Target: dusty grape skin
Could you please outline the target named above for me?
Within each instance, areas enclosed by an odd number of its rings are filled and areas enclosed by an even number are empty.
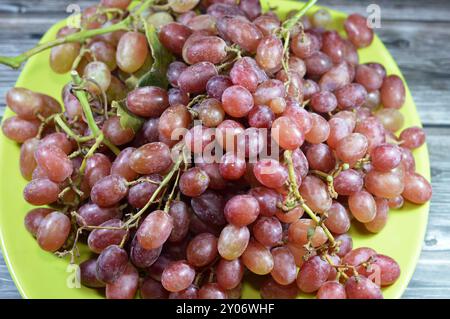
[[[117,46],[116,57],[118,67],[125,72],[132,73],[138,70],[145,62],[146,57],[149,53],[146,36],[141,33],[132,31],[126,33],[121,37]]]
[[[233,85],[232,81],[231,80],[228,76],[221,75],[217,75],[209,79],[207,83],[206,90],[209,96],[218,100],[220,100],[225,89]]]
[[[286,150],[294,150],[303,145],[305,139],[305,135],[297,125],[295,121],[290,118],[285,116],[281,116],[273,122],[271,131],[272,137],[279,145],[281,147]]]
[[[183,50],[183,58],[185,62],[191,65],[201,62],[209,62],[215,64],[219,64],[226,58],[227,54],[226,48],[227,46],[224,40],[219,37],[215,36],[202,36],[204,37],[199,37],[193,40],[188,39],[184,45]]]
[[[404,130],[403,130],[399,137],[402,142],[403,140],[402,147],[404,147],[410,149],[414,149],[418,148],[424,144],[426,139],[425,133],[423,129],[419,127],[411,127]]]
[[[347,281],[345,285],[346,294],[348,299],[383,299],[382,293],[379,287],[367,278],[360,276],[351,276]]]
[[[231,225],[229,225],[222,229],[218,242],[218,250],[221,257],[227,260],[233,260],[240,257],[246,249],[248,245],[250,237],[250,233],[247,227],[238,227]]]
[[[315,212],[320,214],[326,212],[330,208],[332,204],[332,200],[328,192],[327,187],[324,182],[315,176],[309,175],[304,180],[299,190],[304,199],[308,202],[308,206]]]
[[[180,89],[184,92],[194,94],[198,94],[202,93],[206,90],[206,86],[209,80],[213,77],[218,75],[218,72],[216,68],[213,63],[207,62],[200,62],[190,66],[185,70],[181,73],[178,79],[178,85]]]
[[[170,235],[173,228],[173,220],[171,216],[163,211],[159,210],[151,213],[146,217],[140,226],[136,234],[138,240],[140,245],[145,249],[154,249],[162,246],[166,242]]]
[[[225,289],[233,289],[239,286],[241,282],[244,275],[244,267],[240,258],[229,261],[225,259],[221,259],[217,265],[215,270],[216,272],[216,278],[219,285]]]
[[[150,277],[146,277],[140,286],[140,295],[142,299],[168,299],[169,297],[169,291],[165,290],[161,283],[157,281]]]
[[[222,97],[222,105],[225,112],[229,115],[237,118],[246,116],[251,109],[253,108],[254,104],[253,98],[250,92],[245,88],[241,86],[231,86],[224,91]]]
[[[130,158],[131,154],[137,149],[130,147],[123,149],[119,155],[116,158],[112,164],[111,170],[111,174],[114,175],[118,175],[124,177],[127,181],[131,181],[137,178],[139,174],[133,170],[130,166]]]
[[[356,83],[352,83],[346,85],[339,89],[335,91],[336,96],[338,104],[338,107],[342,110],[348,110],[355,109],[363,105],[367,98],[367,92],[365,88],[361,85]]]
[[[121,124],[119,116],[114,116],[107,119],[103,125],[102,130],[106,138],[114,144],[119,146],[126,144],[130,142],[134,139],[135,135],[131,128],[124,129]]]
[[[120,202],[127,195],[128,191],[127,181],[122,177],[118,175],[110,175],[101,179],[95,184],[91,190],[91,198],[92,202],[93,202],[101,207],[110,207]]]
[[[307,134],[306,132],[305,139],[305,140],[313,144],[317,144],[325,142],[328,138],[330,134],[330,127],[328,123],[324,118],[319,115],[315,113],[310,113],[311,120],[312,124],[311,128]]]
[[[400,267],[396,261],[390,257],[385,255],[380,254],[376,254],[370,258],[369,264],[367,267],[363,267],[358,271],[361,275],[373,280],[371,277],[375,276],[375,280],[377,285],[384,286],[388,286],[393,284],[399,278],[400,274]],[[379,269],[379,275],[375,274]]]
[[[352,169],[350,169],[341,172],[338,176],[334,178],[334,186],[335,190],[339,195],[348,196],[352,194],[361,190],[364,184],[363,178],[361,174],[356,171]]]
[[[179,292],[188,288],[192,283],[194,279],[195,275],[195,270],[189,265],[184,261],[177,261],[168,265],[164,270],[161,277],[161,282],[164,288],[170,292]]]
[[[402,194],[404,190],[406,184],[401,176],[392,171],[388,172],[379,172],[375,170],[371,170],[371,171],[367,173],[364,179],[366,189],[370,192],[376,196],[389,199],[394,198]]]
[[[249,195],[236,195],[229,200],[226,204],[224,210],[225,217],[229,223],[234,225],[238,227],[246,226],[254,222],[257,218],[259,214],[259,203],[253,196]]]
[[[415,173],[406,173],[405,178],[405,187],[401,195],[407,200],[415,204],[422,204],[427,202],[431,199],[432,195],[432,189],[431,185],[424,177],[419,174]]]
[[[44,106],[44,102],[41,95],[25,88],[15,87],[7,91],[6,98],[6,103],[10,108],[14,112],[21,118],[25,120],[37,120],[37,114],[41,112]]]
[[[35,237],[36,237],[39,226],[44,218],[49,214],[54,211],[54,210],[47,208],[36,208],[31,210],[27,213],[27,214],[24,219],[24,225],[28,232],[29,232]]]
[[[269,188],[262,187],[258,187],[250,190],[249,194],[253,196],[259,203],[260,213],[262,216],[271,217],[276,213],[282,211],[277,207],[277,203],[282,201],[282,196],[273,190]]]
[[[2,124],[2,131],[4,135],[10,139],[15,141],[19,143],[22,143],[31,138],[35,137],[38,133],[40,122],[36,120],[28,121],[29,120],[24,120],[16,116],[12,116],[4,120]]]
[[[368,261],[372,256],[376,255],[376,251],[371,248],[363,247],[359,247],[361,248],[357,248],[350,251],[344,256],[342,260],[342,264],[347,264],[355,267],[359,266],[363,263]],[[349,273],[351,273],[350,270]]]
[[[273,35],[270,35],[263,38],[262,39],[257,48],[256,55],[256,60],[263,70],[267,72],[273,73],[281,69],[281,63],[283,56],[283,44],[281,40],[277,37]]]
[[[396,145],[386,144],[378,146],[372,150],[371,155],[371,162],[374,168],[379,171],[387,172],[397,167],[401,162],[402,155],[400,150]]]
[[[187,288],[179,292],[171,292],[169,295],[169,299],[198,299],[198,289],[195,285],[191,285]]]
[[[317,293],[317,299],[347,299],[347,298],[344,286],[338,282],[332,281],[328,281],[323,284],[320,288]]]
[[[142,146],[136,150],[130,155],[129,162],[131,169],[140,174],[151,174],[164,172],[172,164],[170,150],[166,144],[159,142],[152,143],[146,144]]]
[[[133,299],[137,291],[139,282],[139,275],[135,267],[128,263],[125,271],[115,282],[106,285],[106,299]]]
[[[369,145],[368,139],[362,134],[358,133],[351,133],[351,134],[343,138],[337,143],[336,148],[336,156],[345,163],[347,163],[352,166],[360,159],[364,157],[368,149]]]
[[[95,229],[89,234],[87,242],[90,249],[92,251],[99,254],[107,247],[111,245],[119,245],[122,241],[122,240],[128,236],[127,230],[123,229]],[[123,222],[118,219],[112,219],[100,224],[100,227],[117,228],[123,227]]]
[[[188,27],[179,23],[174,22],[164,25],[159,32],[159,39],[164,46],[171,52],[180,56],[182,55],[182,51],[184,44],[189,37],[192,33],[192,30]]]
[[[330,148],[325,144],[322,143],[318,144],[314,144],[309,147],[306,153],[307,158],[311,169],[320,171],[325,172],[329,172],[335,167],[336,161],[334,156]]]
[[[306,66],[306,71],[309,76],[320,76],[324,74],[330,70],[333,66],[333,64],[329,56],[324,53],[320,51],[316,52],[315,52],[310,56],[304,60],[305,68]]]
[[[352,67],[347,62],[343,62],[334,66],[321,77],[319,83],[321,90],[332,91],[338,90],[351,82],[351,73]]]
[[[96,269],[97,277],[101,282],[108,283],[112,283],[118,279],[122,275],[126,268],[128,263],[128,258],[127,254],[125,250],[116,245],[112,245],[104,249],[97,259],[97,265]]]
[[[373,117],[370,117],[366,119],[358,122],[355,129],[355,132],[363,134],[367,138],[369,143],[367,152],[371,152],[376,146],[383,144],[385,141],[385,131],[383,126],[377,118]]]
[[[272,249],[271,253],[273,257],[274,262],[274,266],[271,272],[271,275],[274,280],[280,284],[284,285],[288,285],[295,282],[297,274],[297,268],[295,263],[295,259],[287,247],[279,247]]]
[[[152,266],[156,262],[160,256],[162,250],[162,246],[154,249],[145,249],[140,245],[138,239],[137,241],[137,236],[134,236],[130,246],[130,260],[133,264],[135,266],[139,268],[148,268]]]
[[[282,242],[283,230],[282,226],[280,222],[277,218],[273,217],[260,217],[255,223],[252,228],[252,233],[256,240],[265,246],[272,247]]]
[[[213,99],[208,99],[204,101],[199,105],[198,110],[199,121],[200,120],[204,126],[209,127],[216,127],[223,122],[225,115],[221,102],[219,100],[212,98]]]
[[[226,224],[226,221],[224,215],[225,200],[220,194],[210,190],[208,190],[199,196],[191,199],[191,205],[195,213],[203,222],[217,226],[222,226]]]
[[[388,218],[389,208],[388,203],[386,199],[377,198],[375,199],[376,203],[376,206],[377,210],[375,218],[370,222],[364,224],[365,228],[372,233],[379,233],[385,226],[387,222]]]
[[[251,240],[242,255],[242,261],[245,266],[252,272],[256,274],[261,275],[269,274],[272,270],[274,266],[274,260],[272,255],[269,249],[265,247],[257,241]]]
[[[402,107],[405,101],[405,88],[402,79],[396,75],[390,75],[384,79],[383,83],[380,90],[381,96],[381,101],[384,107],[389,108],[394,108],[398,109]]]
[[[256,177],[260,183],[267,187],[275,189],[281,187],[286,182],[288,178],[288,174],[286,168],[276,161],[271,159],[265,159],[259,161],[255,164],[253,168],[253,172]]]
[[[97,279],[96,272],[96,266],[97,260],[95,259],[90,259],[86,260],[80,264],[80,278],[81,284],[87,287],[92,288],[101,288],[105,287],[105,284],[101,282]]]
[[[324,244],[328,240],[322,228],[320,227],[312,220],[303,218],[304,219],[298,219],[289,225],[288,232],[288,242],[299,247],[305,245],[308,241],[308,233],[311,229],[314,231],[310,239],[312,247],[318,247]]]
[[[37,178],[39,179],[34,179],[24,188],[23,195],[25,200],[29,203],[36,206],[47,205],[57,201],[60,190],[58,184],[55,183],[46,178]]]
[[[361,64],[356,67],[355,82],[356,82],[364,86],[368,92],[374,91],[380,89],[383,83],[383,77],[376,69],[372,67],[368,64]]]
[[[353,216],[359,221],[363,223],[367,223],[375,219],[376,213],[376,203],[372,195],[365,191],[359,191],[349,196],[348,202],[350,210]]]
[[[284,98],[286,95],[286,89],[283,82],[279,80],[275,79],[270,79],[261,83],[257,88],[253,95],[254,103],[257,105],[268,105],[273,99],[280,98]]]
[[[266,14],[260,16],[253,20],[253,23],[257,26],[264,36],[268,36],[268,35],[272,34],[272,32],[278,28],[279,28],[281,23],[278,17]]]
[[[169,105],[167,91],[158,87],[148,86],[144,87],[138,88],[130,92],[127,96],[127,106],[130,111],[135,114],[144,117],[156,117],[160,116]]]
[[[306,32],[303,34],[300,32],[293,36],[292,41],[291,48],[293,52],[298,58],[305,59],[309,57],[320,49],[322,45],[321,40],[317,35],[311,32]]]
[[[44,217],[40,223],[37,232],[36,236],[38,244],[43,250],[51,252],[57,251],[59,249],[63,246],[69,235],[71,229],[71,225],[69,217],[60,212],[52,212]]]
[[[83,226],[97,226],[109,220],[114,219],[118,219],[122,218],[122,213],[117,206],[110,207],[104,208],[98,206],[98,205],[91,203],[86,203],[79,208],[78,211],[77,221],[78,225]]]
[[[36,161],[34,157],[34,153],[40,145],[40,140],[36,138],[32,138],[27,140],[22,144],[20,152],[20,160],[19,164],[21,173],[24,178],[29,181],[32,179],[33,172],[37,165]]]
[[[37,163],[49,178],[51,180],[55,182],[63,182],[67,178],[73,173],[73,167],[72,163],[64,151],[57,147],[53,145],[42,145],[44,146],[39,146],[35,153],[35,158]]]
[[[314,256],[309,259],[303,263],[302,267],[301,267],[297,277],[297,285],[301,291],[307,293],[311,293],[317,291],[326,281],[331,270],[331,266],[325,261],[318,256]]]
[[[218,241],[216,237],[209,233],[202,233],[194,237],[189,243],[186,250],[187,262],[188,260],[189,264],[195,267],[203,267],[211,263],[215,260],[218,255],[217,245]]]
[[[296,284],[286,285],[288,286],[278,284],[273,278],[269,278],[266,282],[263,283],[260,289],[260,294],[263,299],[295,299],[299,291]]]
[[[344,23],[344,27],[350,40],[353,44],[359,48],[366,47],[372,43],[374,35],[372,30],[367,26],[366,19],[362,16],[358,14],[352,14],[347,17]]]
[[[217,26],[220,28],[222,23],[226,25],[224,32],[225,37],[245,50],[251,53],[255,53],[257,50],[257,48],[262,39],[262,34],[260,30],[252,23],[238,17],[224,17],[218,21],[219,25]]]
[[[296,102],[291,99],[287,99],[287,104],[286,108],[283,113],[283,116],[287,116],[294,120],[297,125],[302,131],[304,134],[308,134],[312,128],[313,124],[313,117],[303,108]]]
[[[49,64],[51,68],[55,73],[62,74],[69,72],[76,58],[79,54],[81,46],[80,43],[67,43],[59,45],[52,48],[50,52],[50,57]]]
[[[168,240],[171,242],[178,242],[185,238],[188,232],[191,218],[191,214],[188,209],[188,206],[182,201],[173,201],[171,205],[168,213],[173,219],[173,224],[174,226]]]
[[[226,291],[216,283],[208,283],[203,286],[200,289],[198,293],[198,298],[201,299],[228,299],[228,297]]]
[[[348,213],[345,207],[338,202],[334,202],[328,212],[328,217],[325,221],[325,224],[329,230],[335,234],[343,234],[347,232],[350,228],[350,218]]]
[[[184,195],[191,197],[195,197],[199,196],[207,190],[209,183],[209,177],[204,171],[197,167],[195,167],[188,170],[181,175],[179,184],[180,190]]]

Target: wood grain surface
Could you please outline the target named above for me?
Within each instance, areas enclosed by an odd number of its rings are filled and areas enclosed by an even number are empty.
[[[427,232],[423,245],[421,256],[414,275],[403,297],[408,298],[450,298],[450,141],[450,13],[450,0],[431,0],[426,2],[419,0],[320,0],[319,4],[350,13],[355,12],[366,14],[367,5],[374,3],[380,5],[382,18],[382,29],[375,30],[396,60],[405,76],[419,111],[424,126],[428,135],[428,146],[430,151],[433,195]],[[46,30],[54,23],[68,16],[66,9],[69,4],[76,3],[83,8],[92,5],[95,1],[55,0],[0,0],[0,55],[16,55],[34,46]],[[4,95],[14,84],[20,72],[0,66],[0,117],[5,109]],[[0,298],[20,298],[2,258],[0,258]]]

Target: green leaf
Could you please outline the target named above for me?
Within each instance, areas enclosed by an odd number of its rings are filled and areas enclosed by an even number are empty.
[[[119,116],[121,125],[123,129],[131,128],[135,134],[141,128],[145,121],[144,119],[129,112],[127,108],[123,102],[112,101],[112,108],[118,109],[117,110],[117,116]]]
[[[166,75],[169,65],[174,59],[173,55],[163,46],[159,40],[157,32],[154,26],[147,24],[144,19],[144,24],[146,36],[149,44],[154,61],[152,68],[139,79],[137,83],[137,87],[152,86],[157,86],[167,90],[169,83]]]

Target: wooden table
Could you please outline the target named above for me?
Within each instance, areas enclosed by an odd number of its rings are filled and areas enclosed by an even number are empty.
[[[382,27],[376,31],[396,60],[407,80],[426,130],[431,159],[432,184],[434,193],[426,237],[424,241],[420,260],[414,275],[403,298],[450,298],[450,185],[450,115],[450,0],[430,0],[425,2],[418,0],[366,0],[362,1],[342,0],[323,0],[319,3],[348,13],[355,12],[366,14],[366,8],[371,2],[381,5]],[[78,3],[83,9],[95,1],[45,0],[0,0],[0,55],[16,55],[33,46],[53,23],[67,17],[66,8],[71,3]],[[21,298],[2,259],[0,259],[0,298]],[[5,107],[4,97],[7,90],[14,85],[19,72],[0,66],[0,115],[2,115]]]

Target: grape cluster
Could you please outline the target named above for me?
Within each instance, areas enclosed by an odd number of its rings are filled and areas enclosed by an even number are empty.
[[[420,127],[403,128],[404,118],[400,110],[405,101],[405,87],[400,76],[389,74],[380,63],[359,64],[357,49],[370,46],[374,35],[363,16],[352,14],[344,22],[346,37],[329,28],[331,17],[325,9],[308,16],[294,10],[284,22],[273,12],[262,13],[258,0],[170,0],[137,13],[126,11],[130,0],[104,0],[83,12],[80,29],[61,28],[58,38],[73,37],[89,30],[113,29],[83,41],[69,41],[51,48],[50,66],[57,73],[71,72],[73,80],[62,89],[63,107],[52,97],[22,88],[13,88],[7,94],[7,105],[17,114],[3,121],[2,130],[7,137],[21,144],[20,171],[29,182],[23,193],[25,201],[37,207],[25,216],[25,226],[43,250],[76,260],[78,242],[85,241],[95,257],[80,263],[81,283],[87,287],[106,288],[106,298],[133,298],[139,289],[141,298],[205,298],[209,299],[240,298],[246,274],[253,273],[264,277],[260,290],[262,298],[295,298],[299,292],[316,293],[317,298],[382,298],[382,287],[393,284],[400,275],[400,268],[395,260],[370,248],[354,248],[348,232],[352,222],[361,223],[371,233],[379,233],[387,222],[390,208],[401,208],[405,200],[417,204],[429,202],[432,192],[429,182],[416,172],[412,151],[425,143],[425,134]],[[150,24],[157,30],[157,42],[175,57],[166,68],[144,32]],[[215,140],[223,154],[212,162],[201,156]],[[164,71],[163,78],[151,85],[138,85],[147,73]],[[134,24],[127,30],[113,27],[131,17]],[[252,158],[252,154],[259,154],[269,148],[271,156]],[[186,134],[174,137],[178,130],[184,130]]]

